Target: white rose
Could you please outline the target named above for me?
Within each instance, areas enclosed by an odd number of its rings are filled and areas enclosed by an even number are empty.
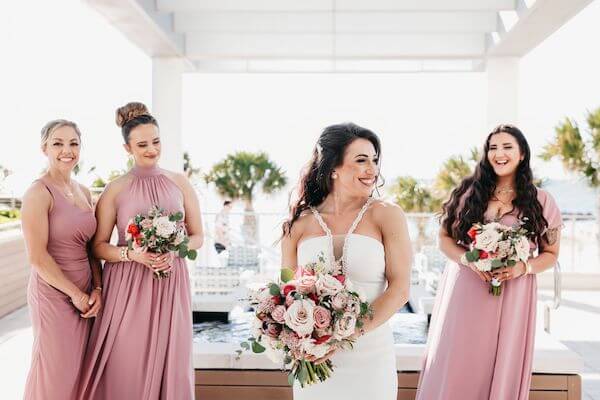
[[[343,289],[343,284],[337,279],[330,275],[320,275],[317,280],[315,284],[317,293],[320,296],[328,296],[326,295],[334,296]]]
[[[492,260],[488,258],[489,259],[484,259],[474,262],[475,267],[480,271],[483,272],[488,272],[492,270]]]
[[[324,343],[319,345],[315,344],[313,340],[307,340],[302,343],[302,348],[306,353],[315,357],[320,358],[324,356],[329,351],[330,347],[329,345]]]
[[[285,314],[285,319],[286,325],[300,336],[307,336],[311,334],[314,328],[314,319],[313,314],[315,305],[312,300],[301,299],[303,300],[296,300],[287,310]]]
[[[175,232],[176,228],[176,223],[173,221],[169,221],[169,216],[163,216],[158,218],[154,219],[153,224],[156,229],[156,234],[164,238],[168,238]]]
[[[351,313],[344,313],[342,317],[334,322],[334,329],[333,338],[339,340],[347,338],[353,334],[354,334],[356,327],[356,316]]]
[[[502,236],[501,234],[495,230],[484,230],[476,236],[475,248],[486,251],[488,253],[496,251],[499,242]]]
[[[530,246],[529,241],[526,236],[522,236],[515,245],[515,249],[518,259],[524,262],[529,258],[530,250]]]

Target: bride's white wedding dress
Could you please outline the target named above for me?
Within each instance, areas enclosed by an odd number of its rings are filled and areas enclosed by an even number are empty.
[[[302,388],[296,383],[293,389],[294,400],[351,400],[355,399],[386,400],[395,400],[397,396],[397,380],[395,354],[391,327],[386,323],[360,337],[352,350],[336,352],[331,359],[335,369],[332,376],[324,382]],[[362,290],[369,302],[373,301],[385,290],[387,283],[385,276],[385,258],[384,245],[379,241],[369,236],[353,233],[372,201],[371,197],[362,208],[346,235],[333,235],[316,209],[312,209],[313,214],[325,232],[324,236],[310,238],[300,242],[297,249],[298,266],[317,261],[320,253],[330,260],[339,255],[344,263],[347,276],[356,288]]]

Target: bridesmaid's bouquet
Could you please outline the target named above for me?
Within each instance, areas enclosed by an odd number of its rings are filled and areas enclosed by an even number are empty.
[[[181,212],[166,214],[163,209],[155,205],[149,210],[148,214],[138,214],[129,220],[126,231],[126,238],[129,249],[139,253],[146,252],[160,253],[175,252],[182,258],[188,258],[193,260],[197,257],[197,251],[188,249],[189,237],[187,236],[183,220],[183,213]],[[168,272],[159,271],[154,273],[156,278],[164,278],[169,276]]]
[[[515,226],[507,226],[497,222],[493,222],[486,224],[474,224],[472,228],[467,232],[471,240],[470,249],[465,255],[467,261],[473,263],[478,270],[483,272],[487,272],[506,267],[513,267],[519,261],[527,262],[530,254],[529,232],[523,226],[523,222],[519,221]],[[502,291],[502,286],[500,281],[495,278],[491,280],[490,291],[494,296],[499,296]]]
[[[255,353],[264,353],[273,361],[289,367],[288,381],[291,386],[296,379],[302,387],[326,380],[334,370],[331,360],[317,364],[313,361],[327,355],[330,351],[340,349],[352,349],[355,342],[355,332],[362,327],[366,318],[372,318],[372,307],[346,277],[339,263],[327,263],[321,254],[318,262],[297,268],[296,274],[289,268],[281,269],[280,281],[270,282],[251,293],[250,303],[256,311],[252,321],[251,336],[247,341],[241,343],[242,350],[238,350],[238,356],[244,350],[251,350]]]

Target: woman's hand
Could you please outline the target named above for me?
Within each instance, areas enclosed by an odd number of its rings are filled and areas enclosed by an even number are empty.
[[[469,262],[466,258],[466,253],[461,256],[460,263],[470,269],[478,275],[482,281],[489,283],[492,280],[493,276],[491,272],[483,272],[478,270],[474,263]]]
[[[316,365],[323,363],[330,359],[337,350],[338,349],[334,347],[328,351],[324,356],[320,358],[316,358],[315,356],[309,355],[305,356],[305,360],[312,362]]]
[[[90,293],[88,303],[90,307],[88,311],[80,316],[83,318],[95,318],[101,310],[103,305],[102,300],[102,294],[100,288],[96,288]]]
[[[81,291],[76,294],[70,297],[70,300],[73,305],[80,311],[81,315],[82,315],[88,312],[90,308],[89,301],[90,297],[85,293]]]
[[[526,274],[527,270],[527,267],[525,263],[520,261],[512,267],[507,267],[494,270],[493,275],[498,281],[502,282],[518,278]]]
[[[174,257],[172,253],[170,252],[163,254],[148,252],[143,252],[139,253],[134,251],[129,253],[129,257],[131,260],[142,264],[148,268],[154,273],[163,272],[170,272],[172,262]]]

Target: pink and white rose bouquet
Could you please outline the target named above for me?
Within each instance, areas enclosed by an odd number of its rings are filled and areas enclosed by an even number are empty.
[[[477,269],[482,272],[491,272],[497,269],[514,266],[520,261],[525,262],[529,259],[530,253],[529,232],[523,226],[523,222],[519,221],[515,226],[507,226],[496,222],[492,222],[485,224],[474,224],[472,228],[467,233],[471,241],[469,245],[469,250],[465,255],[466,261],[474,264]],[[502,287],[501,282],[495,278],[491,280],[490,291],[494,296],[499,296],[502,292]]]
[[[126,231],[126,239],[130,250],[140,253],[145,252],[162,253],[175,252],[182,258],[186,257],[193,260],[196,258],[197,254],[196,250],[190,250],[187,245],[189,241],[183,220],[183,213],[181,212],[166,214],[163,209],[155,205],[149,210],[148,214],[138,214],[129,220]],[[168,272],[161,272],[155,272],[155,277],[160,278],[168,277]]]
[[[351,349],[356,339],[355,333],[362,327],[366,318],[372,318],[372,308],[361,293],[353,289],[351,283],[343,273],[341,265],[327,262],[321,254],[318,262],[299,267],[295,273],[290,269],[284,268],[278,281],[268,283],[251,294],[250,301],[255,310],[251,326],[251,337],[245,342],[240,343],[243,350],[238,350],[238,355],[244,350],[251,350],[255,353],[264,353],[273,361],[289,367],[288,380],[291,386],[296,379],[302,387],[326,380],[332,373],[334,367],[330,359],[316,365],[315,361],[338,349]]]

